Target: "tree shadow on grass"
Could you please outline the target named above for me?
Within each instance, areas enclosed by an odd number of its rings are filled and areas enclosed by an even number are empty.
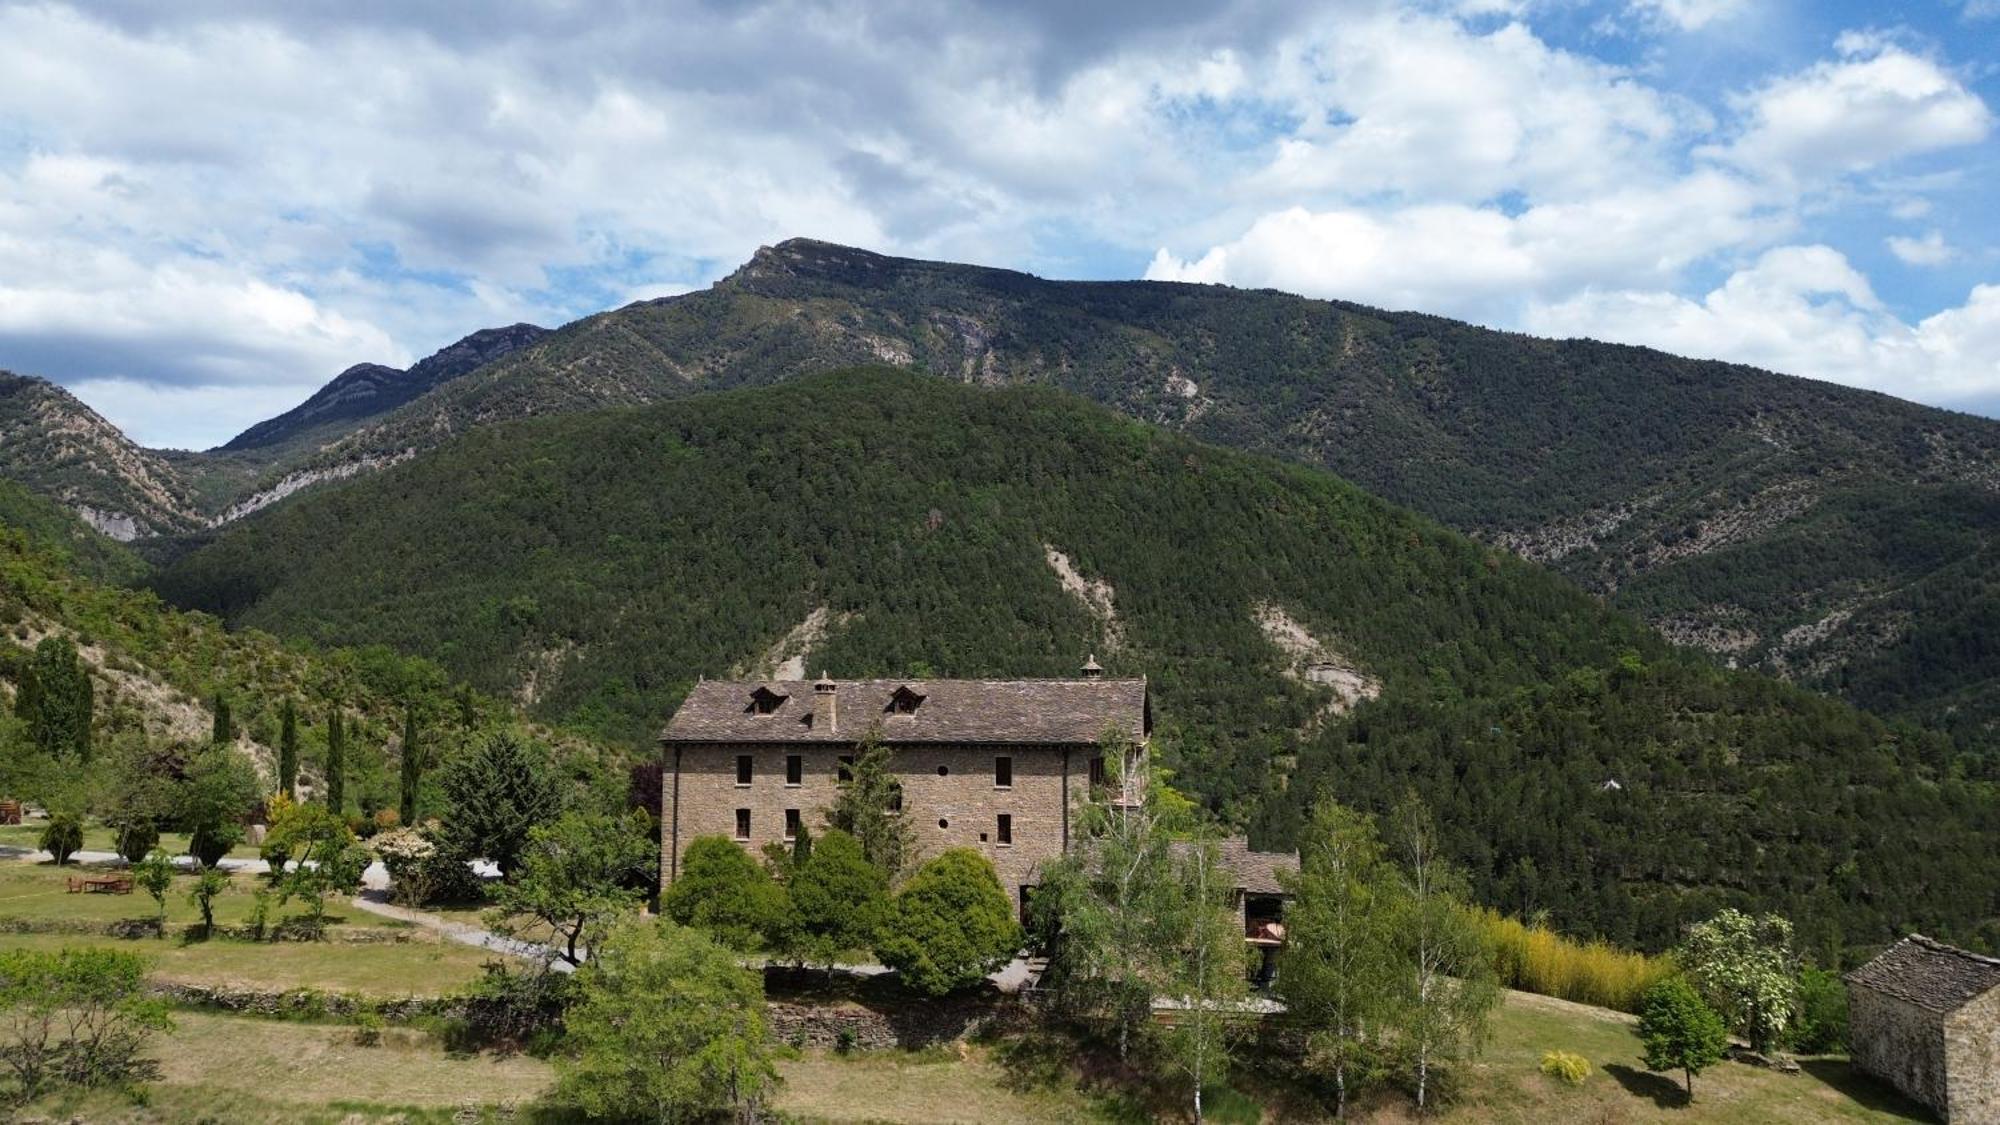
[[[1651,1100],[1657,1107],[1669,1109],[1686,1108],[1690,1103],[1688,1093],[1680,1084],[1661,1074],[1639,1070],[1624,1064],[1610,1063],[1602,1068],[1631,1094]]]
[[[1847,1060],[1837,1057],[1799,1059],[1799,1065],[1811,1076],[1869,1110],[1911,1121],[1935,1121],[1935,1116],[1924,1107],[1906,1097],[1889,1085],[1851,1066]]]

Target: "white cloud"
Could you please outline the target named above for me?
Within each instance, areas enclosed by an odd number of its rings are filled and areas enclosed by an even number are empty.
[[[1976,143],[1987,137],[1993,116],[1980,97],[1936,61],[1916,55],[1880,36],[1850,32],[1838,39],[1840,58],[1776,80],[1736,100],[1746,124],[1733,144],[1708,151],[1757,174],[1803,180],[1865,170],[1908,156]]]
[[[1583,336],[1653,346],[1680,354],[1733,361],[1937,403],[1963,402],[1991,394],[2000,380],[2000,285],[1977,285],[1964,304],[1909,325],[1888,312],[1867,281],[1840,253],[1824,245],[1774,248],[1697,301],[1664,291],[1589,291],[1532,309],[1525,323],[1530,331],[1559,336]]]
[[[1890,236],[1885,241],[1886,246],[1900,260],[1909,265],[1933,266],[1945,264],[1957,256],[1955,249],[1948,244],[1940,231],[1932,230],[1920,237]]]
[[[1647,22],[1669,26],[1684,31],[1698,31],[1712,24],[1726,21],[1743,14],[1749,7],[1748,0],[1632,0],[1630,7],[1633,12]]]

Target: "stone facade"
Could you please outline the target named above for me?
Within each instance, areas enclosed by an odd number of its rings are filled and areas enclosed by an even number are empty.
[[[1854,1066],[1882,1078],[1947,1121],[1993,1125],[2000,1122],[2000,962],[1913,934],[1847,976],[1850,1017],[1850,1056]]]
[[[1037,866],[1063,853],[1068,837],[1067,811],[1071,795],[1087,783],[1089,760],[1099,754],[1095,746],[987,745],[915,745],[894,746],[892,764],[902,789],[919,861],[953,847],[970,847],[990,859],[1017,910],[1022,886],[1033,886]],[[838,794],[842,761],[856,753],[853,745],[758,744],[698,744],[668,747],[663,785],[661,888],[675,879],[679,856],[696,837],[719,835],[735,839],[755,856],[770,842],[790,843],[791,816],[814,834],[825,830],[825,813]],[[1004,759],[1011,773],[1010,785],[998,785],[996,763]],[[739,782],[740,757],[750,758],[749,781]],[[738,835],[739,814],[747,810],[748,835]],[[797,759],[799,782],[787,780],[793,758]],[[1007,841],[1002,841],[1002,816],[1007,817]]]

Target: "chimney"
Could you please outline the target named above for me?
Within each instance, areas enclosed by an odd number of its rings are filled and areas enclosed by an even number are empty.
[[[814,696],[813,729],[816,733],[833,734],[837,729],[837,686],[823,670],[821,676],[813,685]]]
[[[1095,659],[1093,653],[1086,661],[1081,670],[1082,677],[1087,680],[1096,680],[1102,678],[1104,670]]]

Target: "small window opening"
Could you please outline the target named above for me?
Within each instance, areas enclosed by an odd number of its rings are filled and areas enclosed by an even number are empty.
[[[747,808],[740,808],[735,810],[736,830],[735,835],[738,840],[746,840],[750,837],[751,823],[751,810]]]
[[[1011,814],[997,814],[997,842],[1002,845],[1012,845]]]
[[[786,759],[786,785],[796,786],[802,784],[803,764],[802,755],[788,755]]]
[[[994,785],[999,788],[1011,788],[1013,779],[1012,760],[1010,756],[995,757],[994,778]]]
[[[783,703],[788,696],[765,687],[759,687],[751,693],[751,709],[755,714],[766,715],[774,713]]]
[[[837,780],[842,783],[850,782],[852,778],[852,768],[855,760],[853,755],[841,755],[838,760]]]
[[[801,824],[801,811],[796,808],[787,808],[785,812],[785,818],[784,839],[789,840],[796,840]]]
[[[948,820],[945,818],[940,818],[938,822],[938,827],[941,829],[948,829]]]
[[[752,784],[754,758],[750,755],[738,755],[736,761],[736,785],[745,786]]]
[[[1101,786],[1106,782],[1105,759],[1101,756],[1090,758],[1088,779],[1091,786]]]
[[[937,774],[942,777],[949,775],[949,767],[946,765],[939,765],[937,768]]]
[[[887,710],[893,714],[914,714],[926,697],[907,686],[899,686],[892,695]]]

